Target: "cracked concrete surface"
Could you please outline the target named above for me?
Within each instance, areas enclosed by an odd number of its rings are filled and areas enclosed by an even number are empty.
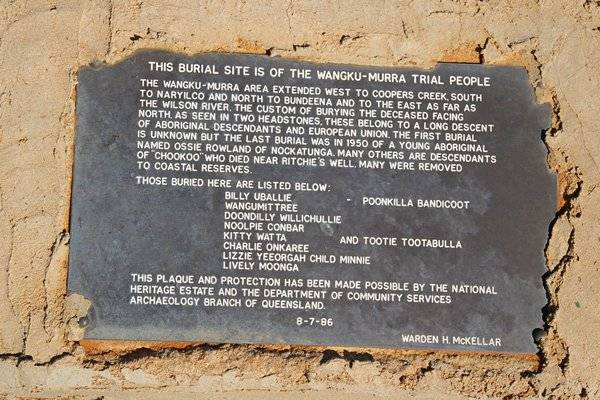
[[[600,399],[600,264],[600,112],[600,3],[592,0],[548,0],[328,1],[307,1],[93,0],[7,0],[0,4],[0,264],[0,397],[121,398],[124,394],[132,398],[305,398],[402,398],[431,399],[497,398]],[[549,241],[545,252],[548,269],[544,279],[549,301],[544,312],[544,332],[538,332],[540,351],[536,361],[500,356],[300,347],[150,343],[80,343],[82,329],[79,324],[89,305],[78,295],[65,293],[66,270],[76,71],[79,66],[97,62],[114,62],[141,48],[158,48],[190,53],[213,51],[258,53],[313,61],[387,65],[432,66],[437,60],[525,65],[539,99],[553,103],[553,126],[543,137],[548,149],[548,166],[559,175],[557,216],[549,225]]]

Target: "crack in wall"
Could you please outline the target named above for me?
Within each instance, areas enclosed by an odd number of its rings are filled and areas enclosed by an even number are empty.
[[[545,251],[545,259],[548,270],[543,276],[543,281],[548,301],[543,310],[543,315],[545,336],[538,342],[540,361],[540,370],[535,374],[541,374],[552,364],[558,365],[564,377],[568,369],[570,354],[567,343],[561,338],[556,325],[556,316],[560,305],[558,297],[565,273],[576,256],[575,251],[575,227],[571,219],[580,217],[580,212],[577,206],[577,199],[581,192],[583,181],[576,167],[571,166],[566,156],[556,153],[559,149],[554,149],[547,141],[548,137],[554,137],[562,132],[563,125],[560,113],[561,108],[555,91],[551,89],[552,113],[552,124],[543,137],[549,155],[548,160],[548,167],[556,172],[559,179],[567,179],[569,184],[559,186],[559,194],[562,200],[562,204],[558,203],[558,209],[549,227],[548,239]],[[548,253],[552,245],[553,235],[556,226],[561,220],[566,221],[571,229],[567,239],[567,248],[558,261],[549,258]],[[550,394],[557,389],[558,385],[554,388],[541,388],[540,392],[545,396]],[[541,82],[543,78],[541,65],[535,56],[535,51],[531,51],[538,65]]]
[[[112,49],[112,43],[113,31],[112,33],[113,23],[112,19],[113,17],[113,11],[114,7],[113,0],[108,0],[108,31],[109,33],[106,40],[107,42],[106,46],[107,50],[105,54],[105,56],[109,55],[111,53]]]
[[[17,354],[24,351],[26,342],[27,334],[27,330],[22,324],[17,314],[15,304],[12,299],[11,292],[12,285],[11,284],[11,270],[12,260],[14,252],[14,231],[16,223],[9,223],[10,241],[8,246],[9,252],[5,269],[6,273],[6,300],[10,309],[11,315],[14,322],[21,328],[21,332],[19,336],[21,344],[20,348],[17,353],[13,352],[9,354]]]

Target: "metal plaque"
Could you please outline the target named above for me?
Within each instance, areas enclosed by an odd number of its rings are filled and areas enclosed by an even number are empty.
[[[440,64],[431,70],[307,63],[253,55],[209,54],[191,56],[147,50],[114,65],[95,65],[80,69],[78,77],[76,139],[72,203],[69,288],[92,301],[86,338],[415,348],[524,353],[536,352],[532,331],[542,325],[544,248],[555,205],[555,177],[547,170],[542,132],[549,126],[549,106],[537,104],[525,70],[517,67],[456,64]]]

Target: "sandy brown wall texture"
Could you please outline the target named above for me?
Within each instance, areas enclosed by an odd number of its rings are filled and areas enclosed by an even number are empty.
[[[118,398],[123,397],[160,398],[177,393],[177,398],[363,398],[367,395],[385,398],[549,398],[600,398],[600,137],[600,2],[596,0],[434,1],[254,1],[146,0],[0,0],[0,397]],[[395,66],[405,65],[430,66],[438,60],[525,65],[539,99],[553,103],[553,126],[545,135],[549,168],[559,173],[559,202],[555,221],[549,221],[546,285],[549,303],[544,312],[545,334],[540,336],[538,359],[530,360],[499,356],[478,356],[374,350],[231,345],[112,343],[82,345],[77,320],[85,314],[87,305],[81,297],[66,293],[66,273],[69,244],[68,221],[74,130],[74,99],[78,66],[101,62],[115,62],[141,48],[161,48],[187,53],[213,51],[255,53],[315,61]]]

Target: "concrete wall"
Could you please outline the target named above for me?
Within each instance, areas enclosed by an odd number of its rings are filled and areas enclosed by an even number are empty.
[[[549,398],[600,398],[600,264],[600,95],[600,2],[594,0],[320,1],[66,0],[1,0],[0,13],[0,396],[91,398],[162,398],[177,393],[177,398],[346,398],[363,398],[367,394],[385,398]],[[213,51],[255,53],[308,60],[376,65],[413,65],[427,67],[440,60],[525,65],[539,100],[553,103],[553,128],[545,134],[549,168],[559,173],[559,204],[555,221],[549,221],[546,285],[549,302],[544,314],[546,334],[540,339],[537,359],[498,356],[270,346],[80,342],[79,318],[85,315],[87,304],[80,296],[66,294],[66,264],[69,248],[68,221],[74,128],[74,99],[77,67],[97,62],[115,62],[140,48],[158,48],[190,53]]]

